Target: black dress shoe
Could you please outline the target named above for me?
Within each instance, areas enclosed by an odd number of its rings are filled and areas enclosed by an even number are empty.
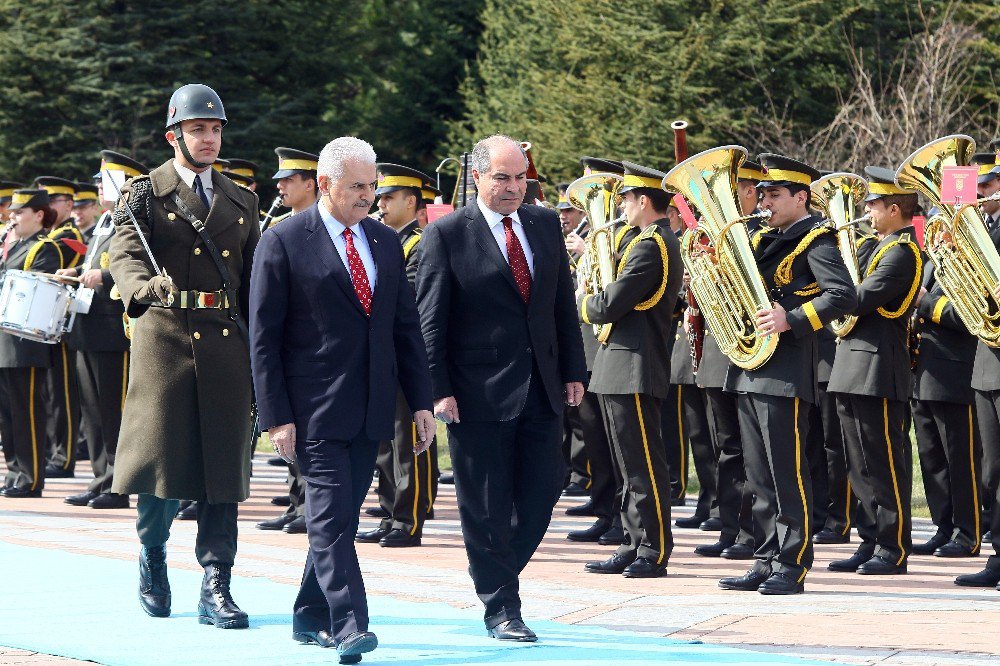
[[[366,632],[354,632],[343,639],[337,646],[337,651],[340,658],[340,663],[347,664],[358,663],[361,659],[362,654],[375,650],[379,644],[375,633],[364,631]]]
[[[959,558],[976,557],[978,553],[973,553],[971,549],[966,546],[955,541],[950,541],[934,551],[934,556],[946,558]]]
[[[921,544],[917,544],[913,546],[912,551],[914,554],[923,555],[929,555],[934,554],[936,550],[940,548],[949,542],[949,537],[940,531],[927,541]]]
[[[97,497],[99,493],[91,491],[87,491],[82,493],[69,496],[64,499],[64,503],[65,503],[75,506],[86,506],[93,499]]]
[[[627,578],[655,578],[663,576],[666,572],[666,564],[658,564],[644,557],[640,557],[622,571],[622,575]]]
[[[180,509],[177,515],[177,520],[197,520],[198,514],[197,502],[192,502],[187,506]]]
[[[274,456],[267,459],[267,464],[271,466],[282,467],[287,467],[289,463],[282,458],[278,456]]]
[[[723,525],[721,519],[716,517],[710,517],[700,524],[699,529],[702,531],[721,531]]]
[[[698,528],[701,524],[707,520],[707,516],[703,516],[697,514],[686,518],[679,518],[674,521],[674,525],[679,528],[692,529]]]
[[[5,497],[14,499],[31,498],[40,498],[42,495],[42,491],[40,488],[33,490],[27,487],[23,487],[11,486],[0,491],[0,493]]]
[[[142,547],[140,551],[140,566],[139,601],[142,608],[147,614],[153,617],[169,617],[171,610],[171,595],[167,572],[165,545],[155,547]]]
[[[671,507],[686,506],[686,497],[681,497],[677,498],[671,498]]]
[[[814,544],[833,544],[848,543],[850,540],[850,533],[842,534],[828,528],[824,528],[812,536],[812,540]]]
[[[95,509],[122,509],[130,507],[129,496],[124,494],[110,493],[103,493],[94,498],[88,503],[88,507]]]
[[[257,528],[262,530],[275,531],[281,530],[296,517],[292,514],[284,513],[275,518],[258,522],[256,525]]]
[[[361,543],[377,543],[388,534],[390,530],[387,528],[380,527],[367,532],[361,532],[356,535],[355,541]]]
[[[596,562],[588,562],[585,566],[585,571],[590,573],[603,574],[622,574],[635,560],[634,556],[626,556],[615,553],[612,557],[604,561]]]
[[[734,560],[749,560],[754,559],[755,550],[752,545],[741,543],[735,543],[721,552],[720,556],[725,559]]]
[[[734,544],[734,541],[724,540],[726,541],[720,540],[712,544],[705,544],[698,546],[694,549],[695,554],[707,557],[720,557],[722,552]]]
[[[611,545],[616,546],[625,544],[627,541],[623,528],[614,526],[607,530],[604,534],[599,537],[598,542],[601,545]]]
[[[45,468],[45,478],[75,478],[75,473],[73,468],[67,469],[61,466],[51,465],[47,465]]]
[[[857,568],[857,574],[868,575],[891,575],[904,574],[908,571],[905,561],[899,565],[880,556],[874,556],[869,560]]]
[[[438,480],[439,484],[450,485],[454,485],[454,474],[450,472],[440,473]]]
[[[752,569],[745,574],[739,577],[727,577],[719,580],[718,585],[722,589],[742,591],[757,591],[762,584],[771,576],[769,574]]]
[[[988,567],[974,574],[966,574],[958,576],[954,581],[956,585],[968,587],[982,587],[986,588],[995,587],[1000,583],[1000,568],[990,568]]]
[[[276,496],[271,498],[270,503],[276,506],[290,506],[290,498],[286,495],[282,496]]]
[[[578,542],[585,542],[596,543],[603,534],[607,532],[611,525],[610,521],[606,519],[598,519],[593,525],[585,529],[581,530],[572,531],[568,533],[566,538],[571,541]]]
[[[490,637],[500,640],[516,641],[521,642],[533,642],[537,640],[535,633],[526,626],[520,618],[515,618],[499,624],[487,630]]]
[[[570,482],[564,489],[562,493],[564,496],[573,497],[589,496],[589,491],[579,483],[575,482]]]
[[[983,543],[987,543],[992,541],[992,531],[988,531],[982,535],[982,541]]]
[[[798,582],[790,576],[781,572],[775,572],[760,585],[757,591],[762,594],[769,595],[790,595],[804,592],[804,583]]]
[[[852,556],[846,559],[831,561],[828,565],[828,569],[832,571],[845,572],[856,572],[859,567],[871,559],[873,554],[871,550],[865,549],[856,551]]]
[[[293,630],[292,638],[296,641],[305,644],[315,644],[325,648],[331,648],[336,647],[336,642],[333,636],[327,630],[320,630],[315,632],[307,631],[297,631]]]
[[[289,521],[282,529],[282,531],[288,534],[303,534],[307,533],[306,521],[304,516],[296,516],[293,520]]]
[[[594,516],[595,514],[592,501],[589,500],[583,504],[567,508],[564,514],[571,516]]]
[[[364,513],[369,516],[382,519],[389,517],[389,512],[384,509],[380,506],[373,507],[368,507],[364,509]]]
[[[416,547],[421,545],[421,537],[418,535],[412,535],[401,529],[392,529],[378,542],[380,546],[393,548]]]
[[[198,606],[198,620],[200,624],[209,624],[221,629],[232,629],[245,628],[249,627],[248,616],[235,603],[231,594],[231,565],[211,564],[206,567],[202,585],[201,595]]]

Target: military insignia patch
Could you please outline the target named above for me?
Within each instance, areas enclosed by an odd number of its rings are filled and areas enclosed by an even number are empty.
[[[100,267],[103,269],[108,269],[110,265],[110,256],[108,252],[103,252],[100,256]]]

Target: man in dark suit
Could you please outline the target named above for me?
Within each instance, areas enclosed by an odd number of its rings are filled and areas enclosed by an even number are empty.
[[[917,209],[917,193],[896,187],[892,170],[866,168],[874,189],[864,206],[880,239],[870,255],[858,264],[862,280],[858,288],[857,323],[838,345],[827,391],[836,394],[838,413],[842,421],[849,479],[859,499],[857,526],[862,542],[853,557],[829,563],[831,571],[853,571],[868,575],[906,574],[906,561],[911,549],[911,475],[906,407],[914,386],[907,341],[908,325],[920,286],[923,262],[911,221]]]
[[[525,204],[527,160],[518,142],[504,136],[493,136],[478,142],[472,153],[472,172],[478,191],[477,201],[427,226],[421,242],[423,247],[417,282],[421,323],[430,363],[436,416],[447,423],[460,517],[476,593],[485,604],[485,622],[491,636],[502,640],[533,641],[537,637],[521,620],[518,577],[543,537],[563,485],[565,466],[559,446],[564,405],[580,405],[586,368],[567,254],[555,212]]]
[[[337,649],[343,663],[356,663],[377,645],[377,638],[368,629],[367,601],[354,544],[361,504],[371,482],[379,441],[393,437],[397,385],[413,408],[418,454],[428,447],[434,430],[427,363],[412,290],[407,280],[402,249],[394,231],[366,217],[373,203],[376,173],[374,149],[361,139],[341,136],[322,150],[317,171],[321,196],[318,204],[266,231],[255,257],[250,306],[251,358],[261,426],[267,429],[277,453],[289,462],[297,459],[306,487],[306,517],[309,548],[303,579],[294,609],[293,639]]]

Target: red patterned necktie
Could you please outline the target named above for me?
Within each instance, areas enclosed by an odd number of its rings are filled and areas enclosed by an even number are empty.
[[[354,287],[359,300],[367,315],[371,315],[371,307],[372,295],[365,268],[359,254],[356,249],[354,244],[352,231],[348,228],[343,233],[346,246],[346,254],[348,259],[349,269]]]
[[[502,221],[505,232],[508,260],[518,289],[525,303],[529,302],[532,284],[532,279],[525,255],[520,242],[512,227],[512,218],[503,216]]]

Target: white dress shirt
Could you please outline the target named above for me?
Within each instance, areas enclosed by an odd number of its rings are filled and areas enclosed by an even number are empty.
[[[181,164],[176,158],[173,162],[175,170],[186,185],[194,191],[194,180],[196,177],[200,178],[209,203],[213,202],[214,196],[214,187],[212,183],[212,173],[213,169],[211,167],[199,173],[195,172]]]
[[[350,275],[350,265],[347,257],[346,243],[343,234],[347,227],[333,217],[321,202],[316,204],[324,224],[345,267]],[[357,223],[352,229],[354,245],[363,263],[367,276],[370,288],[374,295],[377,278],[377,271],[368,240],[360,223]]]
[[[492,234],[498,245],[501,253],[505,260],[510,263],[507,251],[506,233],[501,219],[509,216],[512,220],[512,228],[522,247],[532,278],[535,273],[533,261],[533,254],[522,224],[516,211],[506,216],[489,209],[481,198],[477,197],[477,205],[484,216]]]

